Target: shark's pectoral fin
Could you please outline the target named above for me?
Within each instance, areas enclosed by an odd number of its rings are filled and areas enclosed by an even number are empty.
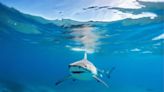
[[[115,69],[115,67],[110,68],[112,69],[107,73],[107,77],[109,80],[112,73]]]
[[[106,83],[95,75],[94,74],[93,78],[104,85],[104,86],[109,87],[107,83]]]
[[[56,86],[69,79],[73,76],[69,75],[63,78],[63,79],[56,82],[55,84]]]

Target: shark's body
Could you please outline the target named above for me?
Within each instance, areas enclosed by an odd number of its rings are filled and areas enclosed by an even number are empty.
[[[70,64],[69,66],[69,70],[72,77],[76,79],[83,80],[89,80],[93,79],[93,76],[96,76],[98,74],[97,69],[94,65],[95,64],[93,64],[89,61],[87,59],[87,55],[85,54],[84,58],[81,60]]]
[[[108,85],[98,77],[98,71],[94,64],[90,62],[87,58],[87,53],[85,53],[84,58],[81,60],[71,63],[69,66],[70,75],[66,77],[62,80],[58,81],[56,84],[57,85],[66,80],[71,78],[81,80],[90,80],[94,79],[101,83],[107,87],[108,87]]]

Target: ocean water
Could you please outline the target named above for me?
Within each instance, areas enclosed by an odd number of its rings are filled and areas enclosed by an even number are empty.
[[[164,17],[164,8],[161,3],[156,3],[155,5],[150,3],[146,3],[151,6],[140,10],[123,10],[126,11],[134,11],[134,13],[145,11],[149,11],[154,13],[158,16],[153,19],[145,17],[137,19],[126,19],[118,21],[108,22],[81,22],[70,20],[58,20],[52,21],[21,13],[14,9],[0,4],[0,75],[0,92],[164,92],[163,75],[164,60],[163,46],[164,42],[163,37]],[[110,79],[105,76],[105,74],[100,78],[104,81],[109,85],[109,89],[100,83],[94,80],[86,81],[79,80],[73,81],[71,79],[66,81],[61,84],[56,86],[55,83],[63,78],[69,74],[68,65],[71,63],[82,59],[84,54],[84,50],[88,52],[88,58],[97,68],[105,71],[109,71],[113,66],[115,69],[112,73]]]

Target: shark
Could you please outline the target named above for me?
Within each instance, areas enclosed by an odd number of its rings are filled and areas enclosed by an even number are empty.
[[[87,59],[87,54],[86,51],[84,54],[84,58],[78,61],[72,63],[68,65],[70,74],[61,80],[58,81],[54,84],[57,85],[58,85],[63,82],[69,79],[85,80],[93,80],[93,79],[107,87],[109,87],[109,86],[106,82],[101,79],[99,75],[99,71],[93,63]],[[113,69],[110,71],[110,74],[113,70]]]

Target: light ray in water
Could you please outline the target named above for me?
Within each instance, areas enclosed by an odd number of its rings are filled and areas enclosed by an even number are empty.
[[[100,34],[99,34],[95,32],[96,28],[91,26],[85,25],[84,26],[73,28],[72,27],[73,32],[69,35],[74,35],[75,37],[73,39],[75,42],[83,44],[82,45],[82,47],[71,47],[71,50],[78,51],[84,51],[90,53],[94,53],[100,44],[99,39],[101,38]],[[81,35],[81,37],[78,36]]]

